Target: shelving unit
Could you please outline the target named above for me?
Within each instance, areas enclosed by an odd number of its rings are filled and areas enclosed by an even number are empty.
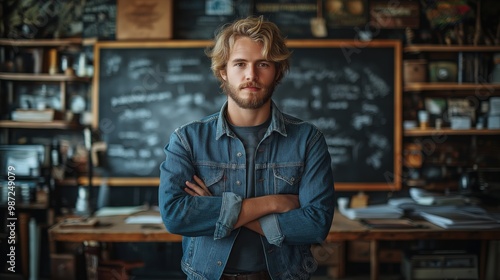
[[[404,136],[410,137],[413,136],[429,136],[450,135],[469,136],[492,135],[500,135],[500,129],[466,129],[468,130],[462,129],[451,129],[448,128],[444,129],[406,129],[404,132]]]
[[[74,133],[79,134],[84,127],[77,119],[78,114],[74,112],[75,106],[71,106],[71,100],[76,100],[75,96],[84,101],[87,108],[86,111],[90,111],[90,95],[92,78],[87,76],[77,76],[69,59],[67,66],[70,70],[63,72],[59,58],[63,55],[68,58],[78,55],[83,52],[83,46],[92,44],[79,38],[68,39],[44,39],[22,40],[0,39],[0,144],[5,145],[34,144],[43,144],[47,152],[44,161],[41,165],[41,170],[39,176],[18,178],[19,183],[22,180],[30,182],[30,188],[36,188],[35,193],[42,193],[43,197],[38,195],[29,199],[16,199],[16,213],[19,217],[19,229],[20,243],[18,255],[22,257],[22,275],[28,277],[28,268],[28,221],[34,217],[37,221],[37,226],[41,228],[47,228],[55,222],[54,188],[52,176],[52,155],[48,151],[52,151],[51,144],[58,135]],[[53,120],[36,119],[37,111],[43,109],[54,112]],[[36,117],[21,119],[13,119],[12,112],[23,111],[31,113]],[[56,54],[57,70],[49,68],[54,62],[54,54]],[[33,138],[44,138],[49,140],[38,142],[32,141]],[[46,89],[46,95],[38,94]],[[37,107],[40,101],[44,108]]]
[[[44,39],[22,40],[0,39],[0,47],[2,51],[1,63],[2,67],[0,74],[0,83],[4,83],[5,94],[1,95],[3,105],[4,113],[8,112],[8,115],[4,115],[0,121],[0,128],[11,129],[19,128],[22,129],[75,129],[78,127],[76,123],[68,119],[65,113],[69,111],[69,87],[77,83],[90,86],[91,78],[76,76],[74,71],[69,71],[63,74],[61,70],[57,69],[55,74],[53,69],[50,73],[46,72],[49,67],[47,62],[59,64],[58,57],[62,52],[67,53],[69,52],[74,53],[80,51],[84,41],[80,38],[72,38],[68,39]],[[23,92],[32,90],[37,86],[47,86],[58,87],[55,94],[59,108],[51,108],[61,112],[63,119],[54,119],[53,121],[41,122],[36,120],[30,121],[16,121],[11,119],[10,112],[20,107],[19,101],[20,97],[19,88],[24,87],[28,88]],[[34,54],[27,59],[33,59],[32,66],[36,69],[27,69],[23,66],[26,53],[29,57],[30,52],[25,50],[33,50],[35,49],[39,51],[36,59]],[[55,57],[47,57],[48,50],[54,53]],[[15,69],[13,65],[19,64],[21,63],[20,69]],[[32,96],[35,92],[29,92],[27,96]],[[90,100],[90,96],[86,96],[87,104]],[[30,110],[36,111],[36,108],[27,108]],[[36,107],[36,104],[30,104],[31,107]],[[2,142],[8,142],[5,137]],[[68,68],[72,68],[72,65],[67,65]]]
[[[481,168],[500,166],[500,153],[493,143],[500,141],[500,129],[476,128],[475,120],[471,118],[471,127],[466,129],[452,129],[449,124],[448,103],[450,99],[465,100],[473,103],[475,116],[479,114],[481,102],[487,102],[492,97],[500,97],[500,84],[490,83],[488,75],[475,78],[476,82],[462,81],[457,77],[465,72],[463,59],[464,54],[472,55],[484,64],[493,53],[500,52],[500,46],[469,46],[411,45],[403,48],[403,58],[408,59],[418,57],[428,63],[441,60],[455,62],[457,66],[456,81],[428,82],[431,80],[427,74],[423,81],[405,81],[403,88],[403,103],[404,121],[415,121],[417,127],[403,129],[404,162],[404,181],[407,187],[424,187],[428,188],[457,190],[459,186],[459,177],[474,168],[481,172]],[[439,117],[444,120],[442,127],[436,128],[432,120],[427,126],[420,127],[416,111],[427,110],[424,100],[428,99],[439,98],[446,101],[446,107]],[[439,174],[440,178],[426,178],[432,173]],[[467,70],[476,74],[481,72],[475,68]],[[468,64],[468,67],[480,67],[478,63]],[[482,65],[484,71],[488,65]],[[410,159],[412,153],[417,155]]]

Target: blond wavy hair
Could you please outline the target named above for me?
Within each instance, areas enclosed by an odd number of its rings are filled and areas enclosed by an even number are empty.
[[[238,38],[243,37],[247,37],[255,41],[263,44],[262,53],[265,59],[276,64],[275,86],[278,84],[289,70],[290,65],[289,58],[292,52],[286,47],[285,39],[276,25],[269,21],[264,20],[263,16],[258,17],[249,17],[237,20],[234,22],[223,26],[218,31],[215,37],[213,46],[207,48],[205,52],[211,60],[211,68],[215,76],[221,83],[223,89],[226,82],[222,77],[220,72],[226,68],[231,49]]]

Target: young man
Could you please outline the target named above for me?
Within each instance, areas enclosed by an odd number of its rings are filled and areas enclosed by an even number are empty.
[[[212,60],[212,71],[219,80],[227,99],[220,112],[176,129],[165,148],[166,158],[160,167],[159,205],[165,226],[172,233],[183,235],[183,248],[182,269],[190,279],[271,279],[275,280],[308,279],[316,269],[316,264],[310,250],[310,244],[323,242],[330,229],[334,211],[334,192],[331,160],[323,134],[314,126],[279,111],[271,99],[274,89],[288,70],[291,52],[287,49],[284,39],[276,25],[259,17],[249,17],[225,26],[216,37],[213,47],[207,50],[207,54]]]

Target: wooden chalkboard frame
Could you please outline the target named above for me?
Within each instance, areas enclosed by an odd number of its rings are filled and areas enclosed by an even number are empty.
[[[375,40],[364,42],[356,40],[317,40],[313,39],[303,40],[287,40],[287,45],[291,48],[340,48],[346,56],[353,55],[357,52],[367,48],[380,48],[389,49],[393,52],[394,70],[393,84],[394,92],[394,106],[393,163],[394,171],[385,173],[386,182],[335,182],[335,189],[339,191],[396,191],[401,189],[402,167],[402,119],[401,98],[402,90],[402,45],[400,40]],[[144,42],[132,41],[108,41],[96,43],[94,47],[94,64],[95,70],[93,84],[92,101],[93,99],[92,108],[93,117],[92,126],[94,130],[99,130],[99,105],[100,49],[136,48],[140,49],[155,48],[203,48],[208,46],[213,42],[209,40],[173,40],[171,41],[148,41]],[[108,178],[108,184],[112,186],[157,186],[159,183],[159,178],[140,177],[116,177],[112,178]]]

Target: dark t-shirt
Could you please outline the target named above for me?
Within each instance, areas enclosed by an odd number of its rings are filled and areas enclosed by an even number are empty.
[[[263,247],[260,234],[241,226],[225,268],[225,273],[236,273],[262,271],[267,269]],[[245,148],[247,169],[247,176],[246,197],[255,197],[255,153],[258,145],[267,130],[270,123],[270,119],[261,125],[250,127],[240,127],[229,125],[231,129],[238,137],[242,141]]]

